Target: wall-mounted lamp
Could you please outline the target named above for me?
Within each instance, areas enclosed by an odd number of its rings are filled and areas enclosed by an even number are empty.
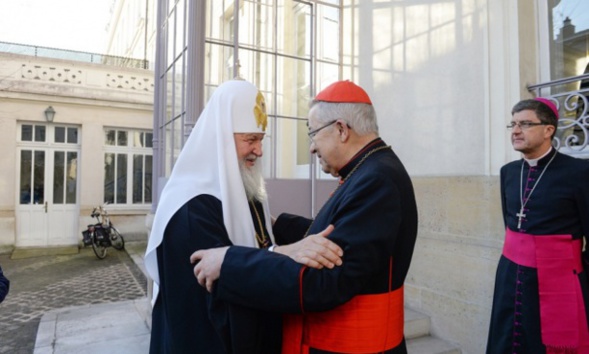
[[[47,122],[52,122],[54,118],[56,111],[51,107],[53,106],[50,106],[44,111]]]

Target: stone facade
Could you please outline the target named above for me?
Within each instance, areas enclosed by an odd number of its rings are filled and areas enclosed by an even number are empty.
[[[75,206],[78,216],[68,227],[80,230],[93,221],[90,216],[92,208],[104,202],[104,173],[105,129],[137,129],[151,131],[153,124],[153,98],[154,84],[153,71],[81,62],[4,53],[0,53],[0,150],[0,162],[4,166],[0,182],[0,251],[8,251],[18,245],[23,235],[18,234],[19,200],[18,196],[20,167],[19,162],[20,144],[19,128],[21,124],[74,127],[78,133],[77,182],[77,196]],[[114,223],[122,233],[131,237],[138,235],[145,237],[145,216],[149,211],[151,204],[109,205],[109,212]],[[57,111],[53,122],[47,122],[43,112],[50,105]],[[49,230],[49,238],[52,233],[60,230]]]

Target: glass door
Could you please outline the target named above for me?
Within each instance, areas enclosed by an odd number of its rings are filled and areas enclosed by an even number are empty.
[[[21,124],[20,128],[18,181],[17,234],[16,246],[21,247],[33,247],[56,246],[77,244],[79,207],[78,202],[78,158],[79,154],[78,137],[78,127],[62,127],[41,125]]]

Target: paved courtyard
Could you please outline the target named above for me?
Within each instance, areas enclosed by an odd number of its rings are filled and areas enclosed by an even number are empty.
[[[45,256],[17,259],[11,259],[9,254],[0,255],[0,264],[6,276],[11,281],[9,294],[4,302],[0,304],[0,353],[21,354],[33,354],[39,322],[44,313],[50,310],[73,306],[114,302],[137,299],[145,296],[147,284],[145,276],[125,251],[119,251],[109,248],[107,257],[102,260],[97,259],[91,248],[82,248],[77,254]],[[127,247],[134,247],[131,243]]]

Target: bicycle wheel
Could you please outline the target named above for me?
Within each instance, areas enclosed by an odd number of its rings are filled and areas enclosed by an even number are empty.
[[[111,244],[115,249],[119,250],[123,250],[124,248],[124,239],[123,237],[114,226],[111,225],[110,232],[110,236]]]
[[[106,247],[102,246],[96,239],[96,233],[92,234],[92,247],[95,254],[99,259],[103,259],[106,257],[107,251]]]

